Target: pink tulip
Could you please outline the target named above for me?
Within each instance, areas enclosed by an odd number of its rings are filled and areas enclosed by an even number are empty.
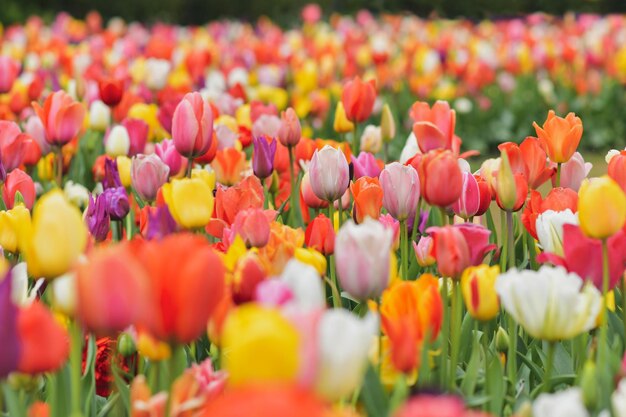
[[[412,107],[410,111],[410,115],[414,122],[413,128],[413,132],[417,140],[419,147],[423,153],[436,149],[452,149],[456,119],[456,114],[454,110],[451,110],[447,102],[438,100],[431,109],[427,102],[416,102]]]
[[[420,197],[420,187],[419,178],[416,170],[411,166],[406,166],[397,162],[393,162],[385,167],[380,175],[380,183],[383,190],[383,205],[392,216],[400,221],[406,220],[410,214],[416,211],[418,202]]]
[[[290,107],[281,114],[281,124],[277,134],[279,140],[283,145],[288,147],[297,145],[301,138],[301,126],[297,115],[293,108]]]
[[[377,221],[367,217],[359,226],[352,221],[346,222],[336,235],[335,248],[336,267],[341,287],[353,297],[360,300],[374,299],[381,295],[383,290],[387,287],[389,279],[391,246],[392,242],[392,231]]]
[[[167,182],[170,169],[156,154],[146,155],[140,154],[132,158],[131,167],[131,183],[134,188],[142,199],[149,202],[154,201],[157,195],[158,190],[163,184]]]
[[[7,175],[7,177],[2,187],[2,196],[5,204],[8,209],[13,209],[15,202],[15,195],[19,191],[23,198],[25,206],[29,209],[32,209],[35,199],[35,186],[31,177],[23,171],[19,169],[16,169]]]
[[[345,156],[341,150],[326,145],[322,150],[316,150],[311,160],[309,167],[309,178],[312,191],[319,199],[332,202],[342,197],[349,185],[349,167]]]
[[[6,171],[9,172],[15,169],[21,165],[23,161],[26,148],[26,136],[22,134],[19,127],[16,123],[2,120],[0,123],[0,153],[1,161]]]
[[[182,155],[176,150],[173,140],[167,139],[155,145],[155,152],[163,162],[169,166],[169,174],[173,177],[180,173],[184,166],[185,166],[185,162]]]
[[[0,56],[0,94],[8,93],[11,89],[20,71],[20,63],[8,56],[2,55],[4,56]]]
[[[234,221],[230,228],[230,242],[232,243],[236,235],[241,236],[247,247],[255,247],[259,248],[263,247],[268,243],[270,235],[270,223],[275,219],[276,212],[272,210],[263,210],[259,208],[251,208],[245,210],[239,211],[235,217]]]
[[[358,157],[352,157],[351,161],[353,165],[353,178],[355,181],[360,178],[364,176],[372,177],[374,178],[380,176],[381,168],[378,164],[376,159],[374,155],[368,152],[360,152]]]
[[[196,92],[186,94],[176,108],[172,120],[172,137],[177,151],[182,155],[188,158],[194,158],[202,155],[206,153],[211,145],[213,130],[213,114],[210,105],[202,98],[201,94]]]
[[[439,272],[443,277],[459,278],[464,269],[471,265],[470,249],[464,235],[461,230],[453,226],[446,226],[442,227],[431,227],[426,230],[433,238],[434,243],[432,253],[436,260]]]
[[[36,142],[39,147],[41,151],[41,155],[44,156],[50,153],[51,149],[50,144],[46,140],[46,136],[45,129],[40,118],[36,116],[32,116],[28,118],[24,127],[25,132]]]
[[[579,152],[575,152],[568,162],[562,164],[561,169],[560,185],[561,187],[573,189],[574,191],[578,191],[582,182],[587,176],[592,168],[592,164],[588,162],[585,162],[583,157]]]
[[[128,153],[129,156],[134,156],[144,152],[147,141],[149,130],[149,125],[140,119],[127,118],[123,120],[121,124],[126,128],[130,139],[130,145]]]
[[[324,208],[328,207],[328,202],[320,199],[316,196],[311,187],[309,173],[306,171],[302,178],[300,185],[300,192],[301,198],[305,205],[311,208],[315,209]]]
[[[388,229],[392,231],[393,235],[393,239],[392,240],[393,244],[392,246],[394,250],[398,249],[399,245],[400,233],[400,225],[399,221],[394,218],[389,214],[384,214],[379,217],[378,221],[384,226]]]
[[[51,145],[58,146],[62,146],[68,143],[79,133],[84,121],[86,110],[82,103],[73,100],[71,96],[62,90],[58,90],[47,97],[42,108],[38,103],[34,102],[32,105],[36,113],[39,117],[44,127],[46,141]]]
[[[281,307],[294,299],[294,295],[290,286],[284,281],[276,279],[269,279],[261,282],[256,286],[254,299],[257,302],[265,306],[272,307]]]
[[[258,117],[254,122],[251,131],[253,137],[267,136],[270,137],[278,137],[281,126],[281,119],[275,115],[271,115],[263,114]]]
[[[477,181],[471,173],[467,172],[463,172],[463,179],[461,195],[457,201],[452,206],[453,212],[458,216],[466,220],[476,215],[480,207],[481,199],[479,186]]]
[[[490,251],[496,248],[496,245],[488,243],[491,232],[490,230],[480,225],[469,223],[462,224],[458,224],[453,227],[461,231],[468,245],[470,257],[470,264],[475,266],[481,264],[486,254]]]
[[[433,251],[433,244],[434,242],[432,236],[422,236],[417,243],[413,241],[413,246],[414,250],[418,263],[422,267],[427,267],[433,265],[436,261],[432,253]]]

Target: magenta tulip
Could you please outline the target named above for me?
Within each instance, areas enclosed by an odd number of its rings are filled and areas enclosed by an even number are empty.
[[[368,152],[360,152],[357,157],[352,157],[351,161],[353,166],[353,180],[357,181],[356,180],[364,176],[375,178],[379,176],[381,171],[381,167],[378,164],[376,159],[374,155]]]
[[[185,95],[174,111],[172,122],[172,137],[177,151],[182,155],[188,158],[193,158],[198,157],[206,153],[210,149],[213,132],[213,114],[210,105],[202,98],[201,94],[197,92],[192,92]]]
[[[406,220],[412,213],[416,211],[418,202],[420,197],[420,187],[419,178],[416,170],[411,166],[403,165],[397,162],[393,162],[385,167],[380,175],[380,183],[383,190],[383,205],[392,216],[400,221]]]
[[[147,141],[149,130],[149,125],[140,119],[133,119],[131,118],[123,120],[121,124],[126,128],[130,139],[130,145],[128,153],[129,156],[134,156],[144,152]]]
[[[167,139],[155,145],[155,153],[164,163],[168,165],[169,169],[169,174],[173,177],[180,173],[181,170],[184,166],[184,160],[182,156],[176,149],[172,139]]]
[[[468,245],[470,257],[470,264],[475,266],[481,264],[486,254],[490,251],[495,249],[497,245],[490,244],[489,239],[491,232],[490,230],[480,225],[469,223],[462,224],[458,224],[453,227],[461,231]]]
[[[478,183],[474,176],[468,172],[463,172],[462,188],[461,195],[457,201],[452,206],[453,212],[458,216],[466,220],[476,215],[479,210],[481,201],[480,191]]]
[[[17,168],[22,164],[26,150],[26,146],[25,135],[21,133],[19,126],[13,122],[2,120],[0,122],[0,156],[3,166],[8,173]]]

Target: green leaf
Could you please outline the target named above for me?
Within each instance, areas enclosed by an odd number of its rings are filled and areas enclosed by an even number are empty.
[[[477,341],[478,335],[473,336],[472,350],[469,362],[466,369],[464,377],[461,384],[461,390],[466,397],[470,397],[474,394],[475,388],[477,383],[478,373],[480,366],[481,361],[480,360],[481,355],[480,354],[481,350],[482,350]]]
[[[117,366],[113,365],[112,368],[112,372],[114,379],[114,384],[118,392],[126,410],[131,410],[130,395],[130,391],[128,386],[122,378],[119,373]]]
[[[369,365],[366,371],[361,391],[360,398],[364,405],[369,417],[386,417],[389,412],[389,401],[381,384],[378,376],[373,367]]]
[[[25,413],[26,409],[25,405],[21,402],[17,393],[6,383],[2,383],[2,389],[6,403],[6,407],[8,412],[8,416],[15,417],[24,417],[27,415]]]
[[[493,358],[488,367],[488,383],[487,388],[490,398],[490,402],[488,408],[489,411],[495,415],[500,415],[503,407],[506,384],[504,378],[504,374],[502,365],[498,357]]]

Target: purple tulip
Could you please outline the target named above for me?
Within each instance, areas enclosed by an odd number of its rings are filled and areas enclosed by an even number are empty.
[[[276,139],[264,136],[253,137],[253,141],[254,151],[252,157],[252,161],[253,171],[256,176],[262,180],[263,180],[271,175],[273,171],[273,163],[277,145]]]
[[[18,308],[12,301],[11,295],[12,291],[12,282],[11,273],[10,271],[0,283],[0,340],[3,340],[0,344],[0,379],[4,378],[10,373],[16,370],[19,362],[20,350],[20,339],[18,333],[17,324]]]
[[[93,199],[93,195],[89,197],[89,203],[86,214],[85,219],[88,228],[91,234],[98,242],[106,240],[110,227],[110,220],[106,205],[106,197],[102,194]]]
[[[149,211],[148,218],[148,226],[146,234],[146,238],[149,240],[157,239],[161,239],[168,235],[177,231],[178,227],[167,206],[165,205]]]
[[[111,220],[122,220],[128,213],[130,209],[130,205],[126,191],[123,187],[119,187],[115,188],[109,188],[105,190],[102,195],[104,196],[106,204],[106,210]]]
[[[366,152],[360,152],[358,157],[353,157],[352,160],[354,179],[355,181],[361,177],[365,176],[372,177],[378,177],[381,172],[381,167],[377,164],[375,156],[373,154]]]
[[[108,158],[105,161],[105,173],[103,181],[103,188],[105,189],[123,187],[120,178],[116,160]]]

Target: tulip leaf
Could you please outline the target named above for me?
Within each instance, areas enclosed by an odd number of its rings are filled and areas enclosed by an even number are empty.
[[[89,416],[95,415],[95,410],[96,410],[94,401],[96,388],[94,371],[96,351],[94,335],[90,335],[87,345],[87,354],[85,364],[85,372],[82,378],[83,392],[88,393],[85,397],[84,415]]]
[[[364,405],[369,417],[387,417],[389,410],[389,401],[382,386],[377,373],[371,365],[369,365],[366,371],[360,397]]]
[[[118,367],[114,364],[112,364],[112,372],[114,379],[114,383],[126,410],[131,410],[130,395],[130,391],[128,386],[121,376],[120,376]]]
[[[503,407],[506,383],[505,382],[503,368],[501,363],[498,357],[494,357],[488,366],[488,381],[487,388],[490,398],[490,402],[488,408],[489,411],[495,415],[500,415]]]
[[[470,359],[467,366],[463,380],[461,384],[461,391],[468,397],[473,395],[474,393],[478,377],[478,373],[480,366],[481,361],[480,360],[481,354],[480,356],[481,348],[478,342],[478,334],[474,334],[472,346]],[[468,344],[464,344],[465,347]]]
[[[50,404],[50,415],[53,417],[62,417],[67,416],[71,413],[69,407],[70,403],[69,390],[63,388],[70,386],[69,365],[67,365],[54,374],[50,375],[47,379],[46,386],[46,391],[45,402]]]
[[[131,186],[132,187],[130,187],[135,200],[140,209],[142,209],[145,207],[145,203],[141,197],[140,197],[135,188]]]
[[[8,411],[8,415],[12,417],[24,417],[27,415],[25,413],[26,409],[25,404],[22,404],[17,393],[6,383],[2,383],[2,390],[6,403],[6,407]]]

